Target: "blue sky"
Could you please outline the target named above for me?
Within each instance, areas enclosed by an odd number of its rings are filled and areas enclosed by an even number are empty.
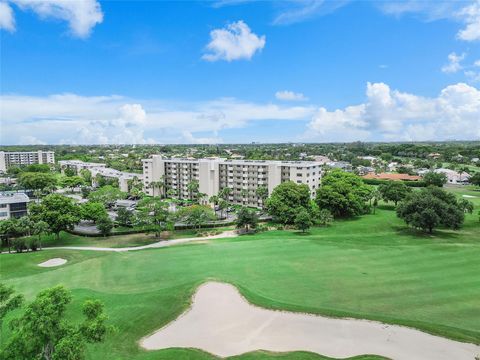
[[[132,143],[279,142],[382,141],[480,139],[480,47],[480,1],[440,2],[294,1],[272,2],[237,1],[197,2],[65,0],[0,0],[2,132],[0,139],[1,144],[39,143]]]

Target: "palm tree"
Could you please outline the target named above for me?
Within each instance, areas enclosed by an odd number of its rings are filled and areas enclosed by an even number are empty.
[[[153,196],[156,196],[156,191],[154,190],[158,190],[159,194],[158,196],[162,196],[162,193],[165,186],[165,184],[164,182],[160,180],[161,181],[153,181],[147,186],[153,190]]]
[[[265,202],[265,201],[268,197],[268,188],[265,186],[259,186],[256,190],[256,195],[261,199],[262,203],[262,209],[264,208]]]
[[[199,193],[199,182],[196,180],[191,180],[187,185],[187,189],[189,192],[189,196],[191,200],[198,198]]]

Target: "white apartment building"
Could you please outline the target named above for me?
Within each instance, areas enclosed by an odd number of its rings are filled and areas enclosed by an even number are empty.
[[[188,184],[195,180],[199,185],[199,192],[209,197],[216,195],[225,188],[231,188],[230,203],[259,207],[263,202],[257,195],[256,191],[260,186],[265,186],[270,194],[276,186],[285,181],[292,181],[296,183],[309,185],[312,198],[320,184],[322,172],[321,163],[305,161],[275,161],[253,160],[230,160],[219,158],[198,159],[176,158],[164,158],[160,155],[153,155],[151,159],[143,159],[143,175],[144,189],[147,194],[155,196],[162,196],[169,190],[173,190],[178,198],[189,199],[193,197],[188,188]],[[155,186],[160,182],[162,186]]]
[[[3,220],[11,218],[18,218],[27,215],[27,209],[29,198],[25,193],[7,192],[2,192],[0,195],[0,220]]]
[[[80,160],[62,160],[57,163],[61,166],[60,167],[63,175],[66,169],[70,169],[74,170],[77,175],[79,174],[81,170],[86,169],[86,170],[90,170],[94,168],[105,168],[107,164],[100,163],[84,162]]]
[[[99,175],[104,177],[108,179],[118,179],[119,189],[124,192],[129,192],[129,181],[136,178],[142,182],[143,175],[135,173],[123,172],[115,169],[102,167],[96,167],[90,169],[92,177],[92,185],[96,187],[96,176]]]
[[[35,164],[54,164],[55,160],[54,151],[47,151],[37,150],[39,151],[25,152],[10,152],[0,151],[0,172],[5,172],[12,166],[23,166]]]

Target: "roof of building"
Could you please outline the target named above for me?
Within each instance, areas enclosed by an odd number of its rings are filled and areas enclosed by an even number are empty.
[[[377,174],[373,173],[370,173],[361,177],[368,179],[388,180],[401,181],[417,181],[421,179],[421,177],[419,176],[405,174],[389,173],[381,173]]]
[[[16,203],[29,202],[29,198],[25,193],[11,192],[1,192],[0,195],[0,203],[3,204],[9,204]]]

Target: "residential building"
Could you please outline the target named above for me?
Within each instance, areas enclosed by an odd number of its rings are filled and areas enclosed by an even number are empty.
[[[344,171],[351,172],[352,170],[352,166],[349,162],[343,161],[333,161],[326,163],[326,165],[331,168],[338,169],[340,169]]]
[[[84,162],[80,160],[62,160],[58,162],[60,166],[62,174],[64,174],[65,170],[68,169],[74,170],[77,175],[81,172],[79,171],[86,169],[86,170],[90,170],[96,168],[105,168],[106,166],[107,165],[102,163]]]
[[[470,174],[466,172],[458,172],[454,170],[444,168],[440,168],[433,171],[436,173],[440,173],[444,174],[447,178],[447,183],[452,184],[468,184],[470,176]]]
[[[124,172],[115,169],[102,167],[95,167],[90,169],[92,177],[92,185],[97,187],[97,176],[101,176],[107,179],[117,179],[118,181],[119,189],[124,192],[129,192],[129,181],[132,180],[137,179],[142,182],[143,174]]]
[[[35,164],[54,164],[55,160],[54,151],[47,151],[37,150],[39,151],[25,152],[10,152],[0,151],[0,172],[6,172],[10,167],[15,166],[25,166]]]
[[[257,207],[262,206],[262,200],[258,197],[256,192],[259,187],[265,186],[270,194],[276,186],[285,181],[292,181],[296,183],[309,185],[312,198],[320,184],[322,171],[320,163],[305,161],[276,161],[254,160],[229,160],[221,158],[197,159],[175,158],[164,158],[160,155],[153,155],[151,159],[143,159],[143,179],[145,192],[150,195],[159,196],[165,195],[167,191],[174,191],[179,199],[192,199],[193,197],[188,185],[194,181],[198,181],[199,187],[198,192],[204,194],[207,199],[214,195],[218,195],[225,188],[232,189],[228,200],[234,204],[240,204]]]
[[[25,193],[13,192],[0,192],[0,220],[3,220],[11,218],[18,218],[27,215],[27,209],[29,198]]]

